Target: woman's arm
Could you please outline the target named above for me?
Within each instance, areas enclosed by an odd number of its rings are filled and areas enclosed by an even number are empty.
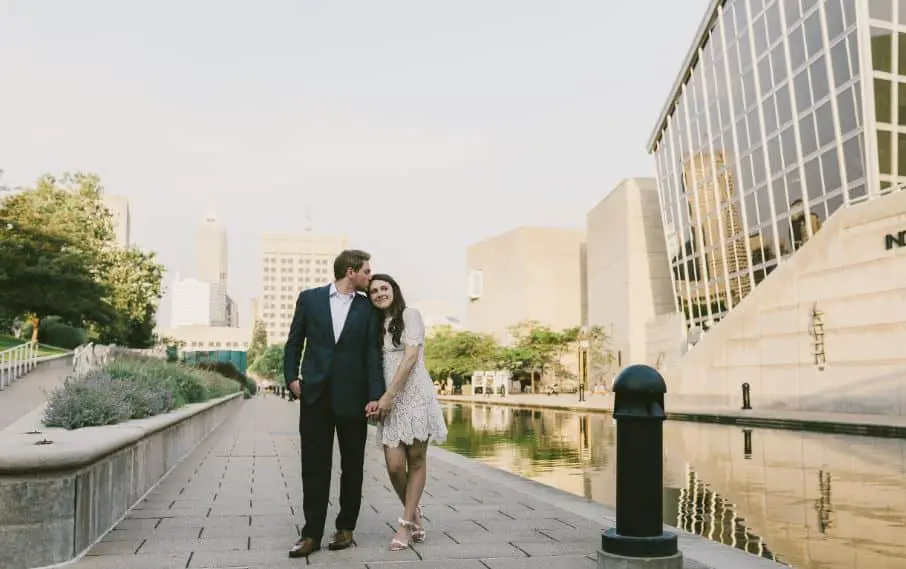
[[[391,397],[396,395],[404,389],[410,375],[410,373],[418,358],[418,346],[413,346],[405,344],[404,354],[396,371],[393,379],[386,392]]]

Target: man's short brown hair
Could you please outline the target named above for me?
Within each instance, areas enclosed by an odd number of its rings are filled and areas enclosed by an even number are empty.
[[[347,269],[351,269],[355,272],[359,272],[366,261],[370,261],[371,257],[369,253],[359,250],[352,249],[342,251],[336,258],[334,262],[334,277],[338,280],[346,276]]]

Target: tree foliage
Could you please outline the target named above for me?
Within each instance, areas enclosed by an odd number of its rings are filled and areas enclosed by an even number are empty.
[[[278,381],[283,375],[284,348],[283,344],[275,344],[269,346],[254,360],[249,369],[250,372],[269,380]]]
[[[499,347],[494,339],[489,335],[465,331],[454,331],[450,326],[438,327],[426,342],[425,349],[425,360],[428,370],[435,379],[442,380],[451,375],[456,381],[465,376],[470,376],[473,371],[487,368],[495,365],[498,358]]]
[[[248,361],[253,362],[264,352],[267,347],[267,331],[264,321],[256,320],[254,325],[252,337],[247,353]]]
[[[55,314],[70,325],[90,328],[94,340],[136,347],[147,347],[153,344],[154,316],[162,293],[161,284],[164,268],[155,261],[154,254],[133,249],[123,250],[115,247],[112,216],[103,203],[100,179],[93,174],[73,173],[57,178],[48,174],[40,177],[33,187],[0,203],[0,314],[7,318],[26,316],[37,334],[41,318]]]

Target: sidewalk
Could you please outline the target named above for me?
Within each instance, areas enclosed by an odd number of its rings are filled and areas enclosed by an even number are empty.
[[[775,428],[882,437],[906,437],[906,417],[888,415],[799,411],[791,410],[751,410],[704,408],[692,408],[672,405],[667,400],[667,417],[671,420],[717,423],[766,428]],[[437,396],[442,401],[557,409],[579,412],[612,412],[613,395],[586,395],[586,402],[579,402],[577,394],[554,395],[534,394],[512,394],[505,397],[480,395],[474,396],[442,395]]]
[[[47,402],[47,393],[57,386],[62,384],[65,379],[72,371],[72,356],[52,357],[40,363],[27,374],[21,377],[0,392],[0,430],[4,429],[42,405]]]
[[[70,566],[75,569],[282,568],[316,565],[337,569],[472,569],[595,568],[602,529],[613,524],[613,511],[603,506],[432,447],[427,492],[423,501],[428,541],[402,553],[386,551],[401,507],[388,484],[381,453],[369,439],[363,507],[355,535],[359,546],[333,553],[325,548],[306,559],[289,559],[286,553],[298,534],[301,517],[298,405],[272,396],[258,396],[246,402],[237,418],[225,424],[172,471],[128,516],[83,558]],[[680,535],[687,568],[770,568],[778,565],[695,536]],[[327,531],[335,516],[339,477],[335,469]]]

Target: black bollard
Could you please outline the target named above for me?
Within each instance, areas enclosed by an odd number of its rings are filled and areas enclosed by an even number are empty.
[[[663,423],[666,418],[664,399],[666,388],[665,381],[655,369],[644,365],[633,365],[624,369],[618,376],[613,385],[614,400],[613,415],[617,423],[616,502],[616,527],[606,530],[602,536],[602,550],[599,554],[599,566],[607,566],[608,555],[637,558],[671,558],[664,567],[682,567],[682,557],[677,548],[677,535],[663,530]]]
[[[744,460],[751,460],[752,456],[752,429],[743,429],[744,441]]]
[[[742,384],[742,393],[743,403],[742,410],[751,410],[750,391],[750,383],[746,382]]]
[[[584,402],[585,400],[585,388],[583,384],[579,382],[578,390],[579,398],[579,402]]]

